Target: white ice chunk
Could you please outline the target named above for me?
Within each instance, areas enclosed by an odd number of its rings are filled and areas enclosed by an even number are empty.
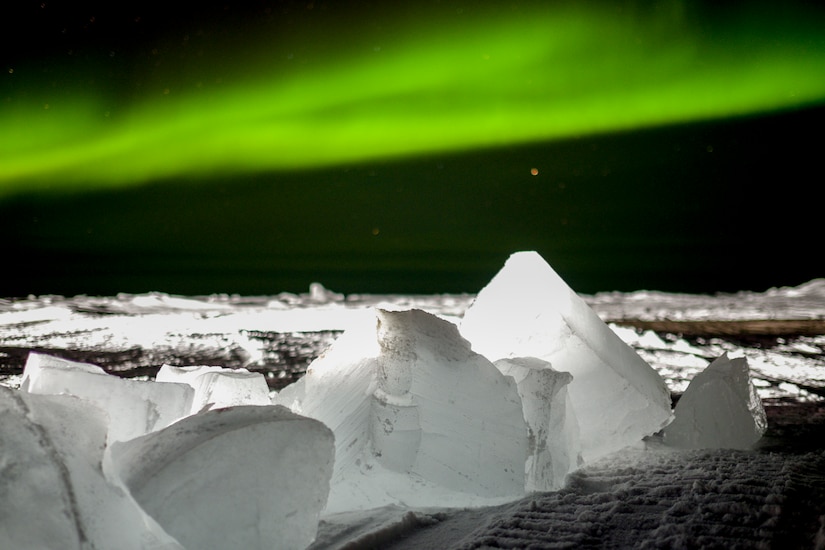
[[[72,396],[29,394],[0,386],[0,495],[0,548],[56,548],[67,549],[112,548],[131,550],[182,550],[181,546],[144,512],[118,479],[107,478],[101,468],[107,433],[105,413],[90,404]]]
[[[512,255],[502,269],[480,293],[465,314],[461,327],[462,334],[472,343],[474,350],[492,359],[512,357],[537,357],[549,362],[557,369],[574,375],[568,391],[579,424],[583,458],[588,462],[638,441],[643,437],[659,431],[669,420],[671,415],[669,393],[663,379],[609,328],[536,252],[520,252]]]
[[[100,367],[95,365],[72,361],[36,352],[30,352],[27,357],[27,361],[24,367],[23,380],[23,387],[24,391],[29,385],[41,385],[41,377],[50,369],[68,370],[93,374],[97,374],[106,375],[105,371]],[[50,376],[50,374],[46,374],[45,376]]]
[[[327,498],[334,457],[333,433],[320,422],[293,414],[284,407],[271,406],[244,406],[213,410],[188,417],[167,428],[130,441],[113,444],[107,457],[107,468],[122,478],[137,500],[162,526],[188,549],[304,549],[314,540],[321,511]]]
[[[575,414],[567,396],[567,386],[573,378],[569,373],[555,371],[549,363],[540,359],[527,357],[523,358],[501,359],[494,363],[504,375],[512,376],[516,380],[529,432],[529,453],[525,468],[526,479],[525,484],[526,491],[549,491],[558,489],[563,485],[567,474],[581,466],[579,430]]]
[[[164,427],[189,414],[194,392],[187,384],[163,383],[122,379],[108,374],[97,366],[72,361],[31,352],[25,366],[21,389],[36,394],[68,394],[87,400],[104,410],[109,415],[109,441],[130,439]]]
[[[453,324],[421,310],[391,311],[378,310],[358,327],[351,327],[320,357],[311,364],[304,378],[283,390],[275,399],[299,412],[329,424],[336,436],[336,460],[327,513],[376,507],[391,503],[421,506],[463,506],[479,504],[486,499],[513,499],[524,492],[524,467],[527,450],[527,431],[515,382],[498,371],[487,359],[473,352]]]
[[[158,382],[168,382],[183,383],[192,385],[194,380],[203,374],[210,372],[220,372],[226,370],[230,370],[217,366],[176,366],[163,364],[157,372],[155,380]]]
[[[164,364],[159,370],[155,380],[159,382],[172,382],[185,383],[192,387],[194,391],[191,410],[193,414],[206,409],[215,408],[222,408],[241,405],[271,405],[268,386],[262,373],[258,372],[251,372],[245,369],[233,369],[211,366],[195,366],[177,367]]]
[[[750,379],[747,361],[744,357],[730,359],[724,353],[695,376],[676,405],[674,421],[664,429],[664,441],[671,446],[690,449],[705,448],[721,448],[748,449],[761,438],[767,427],[766,415],[761,401]]]

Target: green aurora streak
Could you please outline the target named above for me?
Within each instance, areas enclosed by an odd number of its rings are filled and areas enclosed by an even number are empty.
[[[26,189],[64,189],[131,184],[181,176],[196,177],[273,170],[298,170],[376,159],[507,145],[710,119],[748,115],[814,105],[825,100],[825,37],[822,13],[798,11],[778,17],[764,10],[716,18],[710,23],[678,11],[623,15],[593,6],[586,8],[548,9],[471,19],[459,27],[417,19],[373,47],[332,52],[325,61],[293,70],[266,60],[264,53],[244,67],[253,77],[213,91],[161,93],[147,90],[141,99],[123,102],[110,115],[99,97],[56,96],[47,106],[6,101],[0,110],[0,195]]]

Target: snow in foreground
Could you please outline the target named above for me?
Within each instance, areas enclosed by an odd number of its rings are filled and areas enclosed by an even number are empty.
[[[626,448],[572,473],[559,491],[530,494],[516,502],[495,507],[448,510],[387,507],[362,515],[346,514],[324,518],[313,550],[332,548],[385,548],[395,550],[413,550],[424,548],[482,549],[500,548],[822,548],[825,543],[825,453],[818,451],[797,454],[720,449],[679,451],[663,445],[657,437],[642,445]]]
[[[262,376],[218,369],[167,369],[157,382],[125,381],[89,366],[32,354],[27,365],[21,391],[2,389],[0,403],[8,418],[3,430],[4,468],[9,474],[35,459],[44,472],[30,477],[3,476],[0,496],[4,502],[25,501],[47,519],[47,527],[1,520],[0,543],[26,546],[109,547],[118,530],[127,533],[119,548],[218,548],[242,540],[245,548],[304,548],[318,535],[317,545],[333,546],[347,540],[369,544],[420,524],[445,522],[445,512],[425,512],[430,508],[481,506],[518,501],[535,490],[527,505],[525,526],[544,524],[534,517],[563,510],[557,503],[602,463],[638,452],[643,439],[671,423],[670,396],[661,377],[609,329],[536,253],[518,253],[479,296],[459,326],[423,310],[366,310],[341,338],[310,366],[306,376],[271,399],[274,405],[260,402],[267,389]],[[765,432],[764,414],[742,360],[721,357],[709,367],[700,390],[680,407],[664,436],[684,447],[747,448]],[[654,460],[687,456],[664,448],[632,460]],[[576,517],[574,523],[587,532],[588,517]],[[53,479],[45,493],[35,480]],[[655,539],[690,535],[662,532]],[[682,408],[690,421],[679,426]]]

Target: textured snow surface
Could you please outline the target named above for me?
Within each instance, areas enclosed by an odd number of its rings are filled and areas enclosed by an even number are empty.
[[[821,498],[825,498],[825,453],[817,453],[789,456],[777,453],[755,453],[730,450],[677,452],[660,449],[628,449],[587,467],[571,476],[569,485],[557,492],[537,495],[523,501],[469,536],[454,548],[658,548],[762,548],[774,545],[785,548],[811,548],[825,543]]]
[[[823,548],[825,538],[825,451],[799,453],[731,450],[680,451],[664,446],[656,437],[646,444],[624,449],[572,473],[566,486],[555,492],[535,493],[517,502],[495,507],[454,510],[385,508],[371,511],[369,515],[345,515],[323,519],[313,550],[383,548],[388,550],[514,548],[546,549],[575,548]]]
[[[580,297],[576,295],[540,255],[534,252],[521,252],[511,255],[502,269],[478,295],[461,322],[461,332],[472,344],[474,350],[493,360],[510,357],[537,357],[550,363],[554,369],[571,373],[574,377],[567,388],[579,425],[583,458],[590,461],[622,448],[658,431],[670,420],[671,412],[669,392],[661,376],[613,332]]]

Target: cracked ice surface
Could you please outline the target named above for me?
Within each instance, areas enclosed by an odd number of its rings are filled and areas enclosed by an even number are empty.
[[[535,357],[548,361],[555,369],[573,374],[568,392],[579,423],[583,458],[590,461],[622,448],[660,430],[671,418],[669,393],[663,379],[607,326],[580,297],[574,292],[536,252],[520,252],[512,255],[502,269],[480,293],[465,314],[460,331],[472,344],[474,350],[493,360],[511,357]]]

